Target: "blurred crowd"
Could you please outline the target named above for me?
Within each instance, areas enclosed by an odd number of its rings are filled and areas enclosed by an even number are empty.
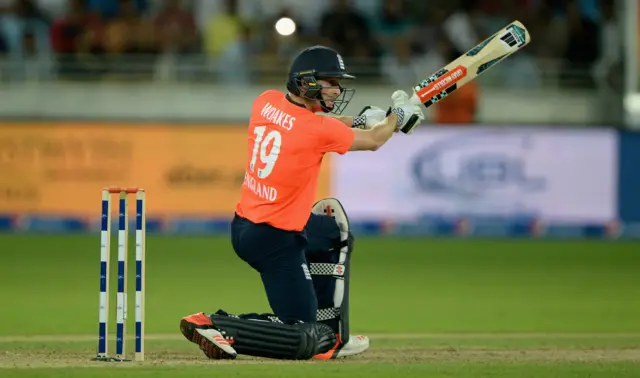
[[[443,66],[515,19],[524,23],[533,37],[530,45],[501,64],[501,69],[488,72],[486,81],[524,88],[550,86],[590,88],[598,85],[619,86],[623,47],[615,0],[236,0],[0,0],[0,76],[10,80],[23,80],[29,77],[46,78],[99,78],[127,76],[145,79],[214,80],[237,84],[274,77],[283,73],[292,54],[303,45],[327,44],[341,52],[350,68],[363,80],[378,80],[406,87]],[[284,16],[296,22],[296,32],[289,36],[279,35],[274,28],[275,22]]]

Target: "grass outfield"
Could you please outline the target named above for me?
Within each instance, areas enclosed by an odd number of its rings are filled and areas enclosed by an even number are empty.
[[[235,257],[226,238],[149,236],[147,248],[147,359],[144,363],[110,364],[91,362],[97,340],[99,241],[97,236],[58,236],[0,235],[0,376],[55,376],[75,377],[144,376],[177,377],[198,375],[287,377],[292,376],[346,376],[517,377],[640,377],[640,243],[621,242],[445,240],[423,239],[358,239],[353,259],[351,304],[353,332],[372,335],[372,349],[366,354],[338,362],[283,362],[245,358],[232,362],[207,361],[195,346],[182,339],[177,326],[181,316],[198,311],[263,312],[269,311],[258,276]],[[133,330],[133,264],[129,265],[129,335]],[[111,331],[115,330],[115,263],[111,267]],[[111,257],[116,258],[114,242]],[[135,255],[130,247],[131,262]]]

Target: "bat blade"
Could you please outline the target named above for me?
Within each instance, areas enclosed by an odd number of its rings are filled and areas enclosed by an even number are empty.
[[[423,104],[427,108],[437,102],[442,100],[457,89],[474,79],[512,54],[520,50],[530,42],[530,34],[524,25],[516,20],[494,34],[421,82],[420,84],[414,87],[415,95],[412,100]]]

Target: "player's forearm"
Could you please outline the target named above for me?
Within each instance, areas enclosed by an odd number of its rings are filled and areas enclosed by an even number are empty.
[[[345,124],[345,125],[349,127],[353,127],[353,117],[349,116],[331,116],[334,118]]]
[[[397,123],[398,119],[396,113],[392,113],[382,121],[371,128],[372,134],[379,147],[383,145],[390,139],[393,134],[397,129]]]

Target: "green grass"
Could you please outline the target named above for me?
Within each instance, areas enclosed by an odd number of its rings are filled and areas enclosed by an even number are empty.
[[[203,360],[196,347],[179,338],[178,321],[185,314],[222,308],[233,313],[270,311],[258,275],[235,256],[226,238],[149,236],[147,247],[147,302],[148,362],[126,368],[87,363],[94,352],[97,333],[99,242],[97,235],[67,236],[0,235],[0,368],[0,376],[89,376],[106,377],[117,375],[175,377],[199,375],[242,376],[342,376],[519,377],[640,377],[640,243],[629,242],[431,239],[358,239],[353,259],[351,303],[353,333],[374,334],[371,351],[363,357],[335,363],[211,363]],[[134,265],[129,264],[129,333],[133,331]],[[112,242],[111,289],[115,295],[116,244]],[[10,368],[12,358],[22,361],[33,359],[32,369]],[[112,294],[111,309],[111,332],[114,328],[115,299]],[[48,362],[50,369],[38,369],[38,359]],[[133,263],[134,251],[132,244],[128,256]],[[31,341],[16,338],[32,335]],[[618,352],[628,357],[616,358]]]

